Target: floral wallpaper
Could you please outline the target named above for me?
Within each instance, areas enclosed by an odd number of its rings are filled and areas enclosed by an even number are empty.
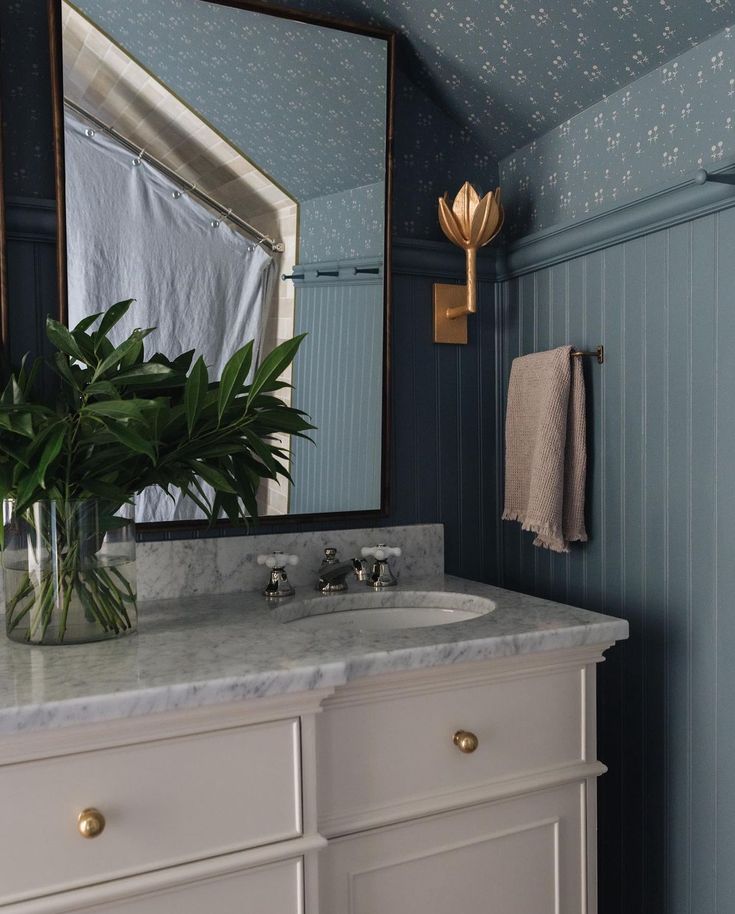
[[[399,31],[409,73],[456,121],[466,126],[499,159],[735,22],[735,0],[491,0],[352,0],[271,0],[282,5],[297,6],[383,25]]]
[[[385,103],[387,79],[387,45],[384,40],[211,3],[188,0],[150,0],[122,3],[117,0],[75,0],[74,5],[244,152],[299,201],[374,183],[385,176]]]
[[[385,200],[385,182],[379,182],[365,187],[356,188],[303,202],[300,208],[300,262],[311,263],[365,257],[382,257],[384,252]]]
[[[48,48],[47,5],[45,0],[4,0],[0,5],[0,84],[2,88],[3,152],[6,192],[18,197],[52,198],[54,194],[54,162],[51,144],[51,113],[49,52]]]
[[[611,96],[500,161],[500,177],[509,225],[516,236],[548,227],[558,222],[583,218],[679,182],[701,166],[716,167],[735,160],[735,30],[729,28]]]
[[[666,117],[646,107],[649,122],[640,136],[641,120],[623,97],[653,83],[634,84],[610,96],[617,87],[660,67],[645,80],[661,78],[669,59],[735,21],[735,0],[555,0],[554,4],[524,0],[433,0],[429,3],[410,3],[405,0],[271,0],[272,5],[293,6],[395,29],[399,32],[395,138],[393,231],[400,236],[442,239],[436,220],[436,195],[457,189],[466,177],[485,190],[497,184],[496,158],[505,155],[503,188],[512,201],[523,232],[561,219],[578,218],[586,205],[597,210],[644,190],[657,170],[662,183],[681,180],[680,170],[695,167],[701,154],[705,160],[726,161],[730,132],[722,105],[732,104],[729,80],[733,45],[721,34],[712,41],[722,43],[714,55],[700,48],[692,52],[702,64],[683,72],[689,53],[678,60],[677,75],[655,87],[668,95]],[[2,75],[6,188],[10,195],[53,197],[53,179],[45,0],[5,0],[0,6],[0,28],[3,40]],[[559,184],[568,168],[548,167],[549,157],[572,150],[560,138],[561,124],[581,108],[607,96],[598,113],[616,115],[615,132],[594,128],[601,144],[595,156],[603,182],[588,178],[590,193],[582,199],[578,178],[570,179],[564,193],[573,195],[562,211]],[[618,168],[626,142],[645,147],[629,154],[617,181],[605,176],[606,158]],[[509,155],[533,136],[538,136],[535,154],[545,159],[538,169],[531,168],[528,149]],[[696,148],[681,141],[666,146],[672,123],[682,135],[695,136]],[[677,159],[664,166],[664,149]],[[348,157],[360,142],[345,143]],[[570,162],[583,153],[578,142]],[[656,139],[648,140],[648,130],[656,127]],[[516,160],[516,173],[509,172],[511,158]],[[555,142],[559,147],[553,154],[545,150]],[[556,192],[549,193],[548,182],[556,182]],[[692,114],[681,113],[689,101]],[[633,167],[633,158],[648,165]],[[713,85],[720,102],[712,101]]]

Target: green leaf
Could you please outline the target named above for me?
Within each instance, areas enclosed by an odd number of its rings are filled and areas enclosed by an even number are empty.
[[[109,331],[122,319],[129,309],[135,299],[128,299],[113,304],[105,313],[97,332],[100,337],[104,337],[108,335]]]
[[[48,468],[52,462],[56,459],[59,454],[67,432],[67,428],[66,423],[62,421],[57,424],[49,434],[47,441],[40,458],[36,471],[39,485],[45,489],[45,475]]]
[[[118,366],[131,352],[138,352],[141,346],[143,338],[152,332],[154,328],[150,328],[145,330],[137,329],[122,343],[111,352],[107,357],[102,360],[96,368],[94,373],[93,380],[97,380],[101,376],[111,369]]]
[[[33,439],[35,433],[33,428],[32,419],[30,413],[26,411],[17,411],[11,415],[11,422],[12,430],[18,434],[28,438]]]
[[[46,330],[47,336],[50,341],[56,348],[77,360],[85,364],[90,364],[74,338],[70,332],[65,326],[49,317],[46,322]]]
[[[126,386],[144,386],[167,382],[178,376],[177,372],[165,365],[154,363],[143,363],[124,371],[118,372],[114,377],[114,383]]]
[[[53,356],[54,368],[64,381],[66,381],[73,390],[78,390],[79,386],[69,361],[69,357],[63,352],[56,352]]]
[[[124,355],[120,362],[120,369],[125,370],[129,369],[134,366],[143,363],[144,351],[142,337],[138,342],[137,346],[131,346],[130,348]]]
[[[185,373],[189,371],[196,351],[193,349],[185,352],[175,358],[171,364],[174,368]]]
[[[100,317],[103,312],[99,312],[94,314],[87,316],[78,322],[76,326],[72,329],[75,331],[84,332]]]
[[[124,420],[129,419],[135,419],[140,420],[144,409],[154,407],[156,401],[139,399],[127,400],[121,399],[89,403],[84,406],[82,412],[93,416]]]
[[[270,389],[269,385],[275,382],[286,368],[293,360],[302,342],[307,334],[301,334],[278,345],[263,361],[256,372],[250,387],[249,400],[255,399],[261,391]]]
[[[230,358],[223,370],[219,386],[218,409],[218,421],[220,421],[224,412],[241,390],[248,375],[252,362],[253,344],[251,340]]]
[[[208,388],[209,380],[206,365],[201,356],[194,365],[186,382],[184,390],[184,403],[188,430],[190,437],[201,410]]]
[[[155,463],[157,457],[154,445],[128,426],[106,422],[105,426],[110,433],[119,441],[132,451],[136,453],[143,454],[149,457],[151,461]]]
[[[103,380],[96,382],[85,388],[86,397],[105,397],[114,400],[120,399],[120,392],[112,382]]]
[[[227,493],[236,494],[236,490],[224,474],[218,469],[210,464],[199,461],[193,461],[191,465],[199,476],[216,490]]]

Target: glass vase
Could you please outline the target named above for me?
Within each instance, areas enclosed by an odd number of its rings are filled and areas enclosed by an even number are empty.
[[[135,631],[137,624],[136,591],[134,505],[107,502],[103,499],[83,499],[71,501],[39,501],[19,514],[12,502],[6,502],[4,508],[4,546],[2,555],[7,634],[12,640],[33,644],[77,644],[113,638]]]

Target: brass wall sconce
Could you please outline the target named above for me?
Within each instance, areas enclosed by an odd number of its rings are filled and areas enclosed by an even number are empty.
[[[477,250],[491,241],[499,232],[503,224],[504,214],[500,199],[500,187],[481,198],[470,182],[465,182],[450,207],[447,193],[438,200],[439,224],[448,239],[466,252],[467,274],[467,285],[447,284],[433,284],[434,319],[434,343],[467,344],[467,315],[477,313],[477,277],[476,260]]]

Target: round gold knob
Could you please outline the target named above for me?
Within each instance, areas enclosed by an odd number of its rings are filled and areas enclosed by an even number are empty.
[[[81,836],[85,838],[94,838],[101,834],[105,827],[105,817],[100,811],[94,808],[88,808],[79,813],[77,824],[78,830]]]
[[[478,748],[479,742],[478,738],[473,732],[462,730],[458,730],[453,737],[453,743],[462,753],[469,754],[473,752]]]

